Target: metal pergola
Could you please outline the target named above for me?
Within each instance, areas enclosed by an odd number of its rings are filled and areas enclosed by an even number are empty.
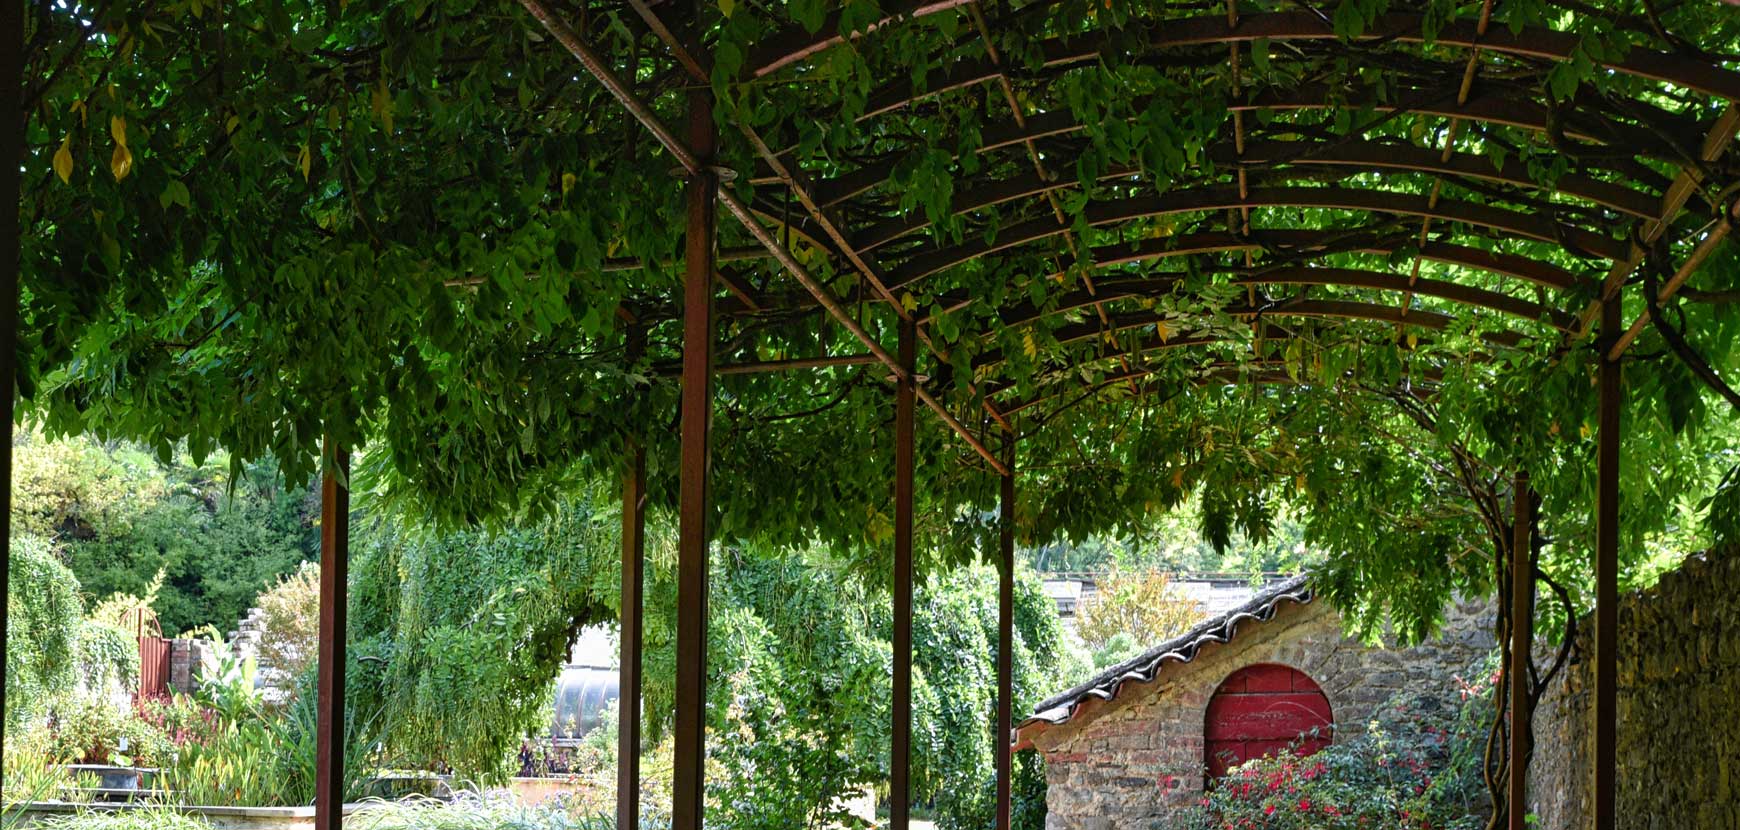
[[[950,243],[931,242],[932,217],[900,205],[895,159],[817,167],[743,120],[726,120],[755,160],[753,170],[725,170],[701,8],[688,3],[625,0],[681,81],[685,123],[673,127],[551,0],[519,0],[532,17],[680,166],[687,206],[683,291],[671,307],[626,313],[638,323],[661,316],[682,322],[681,378],[677,662],[673,828],[703,827],[710,421],[716,375],[878,364],[891,377],[895,405],[892,828],[909,826],[915,417],[923,404],[1001,479],[997,736],[1011,734],[1011,635],[1017,417],[1056,417],[1076,399],[1108,390],[1138,392],[1164,354],[1208,354],[1232,341],[1217,331],[1177,331],[1142,301],[1178,289],[1190,274],[1167,263],[1186,259],[1240,287],[1245,298],[1225,306],[1260,342],[1293,339],[1308,321],[1345,321],[1429,334],[1457,329],[1471,317],[1505,324],[1481,335],[1495,351],[1527,342],[1596,343],[1600,359],[1595,566],[1594,827],[1614,827],[1621,360],[1661,303],[1673,298],[1730,232],[1736,217],[1726,153],[1740,129],[1740,75],[1718,58],[1655,47],[1655,34],[1627,19],[1616,22],[1633,47],[1599,59],[1601,71],[1653,90],[1618,103],[1586,91],[1554,99],[1533,81],[1560,63],[1588,59],[1577,32],[1493,25],[1495,0],[1441,26],[1416,13],[1386,12],[1349,39],[1309,3],[1195,4],[1173,19],[1048,37],[1027,46],[1042,59],[1019,62],[998,48],[997,26],[1059,3],[1039,0],[1014,8],[961,0],[891,3],[873,23],[842,34],[837,10],[815,31],[796,26],[764,40],[743,62],[742,77],[803,82],[828,53],[941,14],[964,15],[969,23],[938,58],[947,71],[924,86],[896,79],[871,91],[859,123],[891,125],[920,108],[1001,106],[1005,119],[986,125],[972,165],[950,207],[950,218],[1013,217]],[[1202,151],[1203,181],[1153,192],[1137,166],[1112,164],[1093,177],[1112,194],[1072,210],[1065,203],[1082,185],[1058,167],[1085,150],[1090,129],[1047,94],[1069,73],[1095,65],[1113,48],[1163,66],[1213,67],[1231,78],[1225,135]],[[939,315],[987,302],[938,280],[979,263],[1042,262],[1032,279],[1061,280],[1068,257],[1088,265],[1078,287],[1038,305],[1016,291],[985,318],[1006,329],[1045,323],[1058,344],[1107,343],[1085,360],[1059,360],[1034,394],[998,374],[1008,357],[993,349],[973,357],[975,404],[1002,435],[989,439],[919,366],[948,352],[933,332]],[[346,451],[332,446],[322,493],[319,828],[340,827],[348,496],[341,482]],[[645,451],[632,443],[623,467],[622,708],[618,827],[638,827]],[[717,321],[779,315],[827,320],[852,335],[864,353],[716,365]],[[1403,89],[1383,96],[1360,78],[1306,79],[1289,87],[1259,86],[1245,77],[1257,43],[1297,58],[1383,56]],[[1458,148],[1458,135],[1513,130],[1589,150],[1589,160],[1546,184],[1517,157],[1495,161]],[[868,302],[896,318],[897,344],[885,346],[838,293],[794,252],[793,238],[824,252]],[[17,334],[17,199],[0,212],[0,342]],[[18,37],[8,34],[0,67],[1,158],[19,155]],[[1534,589],[1531,569],[1514,566],[1512,653],[1527,654]],[[1330,111],[1374,115],[1342,130],[1266,128],[1266,115]],[[1205,367],[1200,383],[1287,383],[1282,372]],[[1004,740],[997,758],[997,827],[1010,827],[1010,749]],[[720,206],[759,247],[719,250]],[[762,290],[725,264],[790,278],[801,291]],[[1366,218],[1359,225],[1327,228],[1276,221],[1305,213]],[[1375,129],[1398,117],[1435,125],[1414,142]],[[1179,234],[1103,237],[1177,217],[1192,224]],[[1518,552],[1528,550],[1529,498],[1517,499]],[[1348,254],[1388,257],[1399,270],[1347,266]],[[18,168],[0,164],[0,192],[17,193]],[[1375,187],[1379,176],[1412,177],[1416,190]],[[1523,803],[1526,774],[1511,775],[1511,804]],[[1632,276],[1647,266],[1669,276],[1635,287]],[[1087,382],[1073,371],[1089,363],[1113,368]],[[1527,756],[1524,730],[1512,730],[1512,758]],[[1689,100],[1720,110],[1713,118],[1669,102]],[[720,184],[748,176],[755,198]],[[0,348],[0,376],[14,372],[12,351]],[[944,310],[905,301],[916,292]]]

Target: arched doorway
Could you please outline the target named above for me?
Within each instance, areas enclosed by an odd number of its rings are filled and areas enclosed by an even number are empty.
[[[1307,674],[1280,664],[1255,664],[1235,671],[1217,688],[1208,705],[1205,720],[1205,758],[1210,779],[1222,777],[1228,769],[1247,759],[1261,757],[1297,743],[1299,754],[1310,755],[1330,743],[1334,720],[1327,696]]]

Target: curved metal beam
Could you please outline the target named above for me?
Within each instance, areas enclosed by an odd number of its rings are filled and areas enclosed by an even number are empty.
[[[1470,98],[1468,102],[1456,107],[1456,92],[1398,103],[1379,103],[1369,96],[1332,96],[1323,84],[1294,90],[1262,92],[1245,103],[1230,104],[1227,111],[1284,110],[1324,110],[1339,103],[1382,113],[1398,110],[1444,118],[1459,118],[1539,132],[1547,131],[1550,116],[1540,103],[1486,92]],[[1690,143],[1698,132],[1698,124],[1682,125],[1671,119],[1652,125],[1650,131],[1611,122],[1580,124],[1582,118],[1563,118],[1565,135],[1592,143],[1615,144],[1640,155],[1676,164],[1684,162],[1683,152],[1657,132],[1668,132]],[[1053,111],[1025,118],[1022,124],[985,131],[979,153],[1081,132],[1084,128],[1070,111]],[[829,208],[885,184],[900,160],[892,158],[816,184],[816,200]],[[1626,177],[1653,190],[1666,189],[1670,179],[1631,158],[1610,158],[1597,167]]]
[[[1493,291],[1441,280],[1427,279],[1410,280],[1409,276],[1353,268],[1285,266],[1239,276],[1228,282],[1233,285],[1292,285],[1360,288],[1421,295],[1543,323],[1566,332],[1575,331],[1577,320],[1574,314]],[[1097,281],[1093,291],[1077,291],[1053,298],[1040,305],[1028,302],[1000,311],[1003,327],[1019,327],[1052,316],[1078,310],[1101,302],[1123,299],[1154,297],[1170,291],[1190,275],[1181,272]]]
[[[1198,387],[1219,383],[1225,385],[1308,385],[1309,381],[1300,380],[1284,372],[1261,367],[1284,366],[1282,361],[1260,360],[1246,363],[1219,360],[1209,365],[1209,370],[1191,381]],[[1123,385],[1150,377],[1158,372],[1158,368],[1137,369],[1108,376],[1081,389],[1057,383],[1060,387],[1013,404],[1003,404],[1001,410],[1008,416],[1072,393],[1082,396],[1091,396],[1109,387]],[[1442,381],[1442,372],[1428,368],[1420,373],[1428,382],[1437,383]],[[1042,421],[1046,418],[1047,413],[1040,416]],[[1011,387],[1004,387],[999,393]]]
[[[1565,226],[1550,218],[1449,199],[1432,200],[1426,195],[1332,187],[1253,188],[1242,197],[1235,188],[1216,187],[1174,191],[1155,197],[1140,197],[1091,204],[1086,210],[1086,223],[1096,226],[1172,214],[1250,207],[1293,207],[1350,210],[1418,216],[1488,228],[1502,235],[1559,245],[1575,256],[1592,256],[1616,261],[1629,253],[1628,243],[1585,229]],[[931,275],[971,260],[1063,233],[1070,227],[1049,216],[1003,228],[992,240],[978,239],[910,258],[890,274],[890,289],[897,291]]]
[[[1215,164],[1229,168],[1265,168],[1278,173],[1286,170],[1275,165],[1405,171],[1473,179],[1546,193],[1556,193],[1584,200],[1637,218],[1656,219],[1660,210],[1659,197],[1581,174],[1564,174],[1550,187],[1536,182],[1521,162],[1508,158],[1497,166],[1488,158],[1466,154],[1445,154],[1416,146],[1373,142],[1248,141],[1241,156],[1230,142],[1211,147],[1208,156]],[[1078,186],[1076,179],[1050,178],[1034,172],[977,187],[955,198],[951,211],[957,215],[1011,201]],[[856,232],[851,239],[855,249],[864,252],[933,224],[923,212],[909,212],[906,216],[883,221]],[[1099,178],[1105,180],[1140,175],[1140,167],[1113,166]]]
[[[1419,246],[1414,233],[1373,228],[1317,230],[1291,229],[1255,231],[1247,235],[1224,232],[1199,232],[1096,247],[1086,252],[1085,260],[1096,269],[1175,257],[1222,253],[1277,251],[1294,251],[1308,255],[1354,253],[1389,256],[1405,250],[1426,260],[1520,280],[1554,290],[1594,292],[1599,282],[1543,260],[1435,241]],[[735,297],[721,297],[718,302],[717,314],[725,318],[767,313],[805,312],[819,307],[812,296],[803,292],[763,298],[761,304],[753,308]],[[970,305],[974,297],[946,295],[940,298],[941,314]],[[644,319],[668,319],[676,312],[673,308],[643,309],[636,313]],[[1055,280],[1065,277],[1065,271],[1055,271],[1036,277]],[[922,318],[926,325],[936,313]]]
[[[1311,12],[1274,12],[1240,16],[1234,25],[1222,14],[1158,21],[1150,25],[1145,45],[1154,51],[1200,46],[1233,44],[1265,39],[1272,41],[1341,41],[1326,18]],[[1682,87],[1740,103],[1740,74],[1677,54],[1658,52],[1633,46],[1621,59],[1605,58],[1600,65],[1610,71]],[[1433,45],[1465,48],[1561,63],[1573,58],[1581,38],[1578,34],[1530,27],[1515,34],[1503,27],[1490,28],[1482,35],[1473,21],[1456,21],[1441,26]],[[942,78],[928,79],[923,91],[906,82],[871,93],[865,116],[880,114],[927,96],[979,83],[1003,74],[1004,70],[989,60],[957,61]],[[1053,38],[1039,45],[1045,67],[1062,67],[1098,60],[1109,42],[1102,32]],[[1425,43],[1422,16],[1398,13],[1382,15],[1355,42]]]
[[[840,34],[841,13],[837,11],[831,13],[813,32],[802,26],[792,26],[767,38],[764,46],[756,50],[748,62],[750,77],[759,78],[828,48],[904,19],[921,17],[958,8],[969,4],[975,0],[931,0],[927,2],[908,3],[892,12],[884,13],[879,20],[863,29],[846,34]]]
[[[1435,331],[1447,330],[1456,320],[1450,315],[1422,310],[1353,301],[1297,299],[1263,307],[1231,307],[1224,310],[1231,316],[1250,316],[1261,320],[1291,317],[1374,321],[1397,325],[1409,325]],[[1152,312],[1112,314],[1107,324],[1097,320],[1064,326],[1051,333],[1058,344],[1074,343],[1136,329],[1151,327],[1166,320]],[[1150,333],[1151,345],[1125,351],[1124,355],[1181,345],[1199,345],[1214,341],[1199,335],[1174,335],[1162,337],[1157,332]],[[1513,347],[1522,341],[1522,334],[1512,331],[1486,333],[1483,338],[1494,345]],[[972,362],[975,369],[1002,364],[1007,359],[1000,350],[982,354]]]
[[[1092,248],[1089,256],[1096,267],[1106,267],[1169,257],[1221,252],[1263,251],[1280,249],[1391,255],[1416,245],[1413,236],[1391,239],[1362,237],[1357,231],[1319,230],[1259,230],[1247,235],[1219,232],[1195,233]],[[1470,268],[1519,279],[1545,287],[1562,290],[1593,288],[1595,281],[1545,261],[1430,240],[1419,248],[1419,256],[1430,261]],[[1049,276],[1061,277],[1061,272]]]

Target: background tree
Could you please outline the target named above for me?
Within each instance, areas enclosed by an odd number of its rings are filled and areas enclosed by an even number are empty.
[[[1093,653],[1096,665],[1107,665],[1156,645],[1187,630],[1206,616],[1205,609],[1171,583],[1171,574],[1153,570],[1115,570],[1096,580],[1096,593],[1079,604],[1076,611],[1076,633]]]
[[[260,595],[255,605],[262,613],[258,657],[260,664],[293,680],[315,667],[318,652],[319,630],[319,563],[307,562]]]
[[[232,478],[222,455],[205,464],[195,464],[186,452],[170,452],[167,461],[125,441],[102,442],[83,436],[50,441],[34,429],[16,431],[14,521],[22,528],[55,540],[61,557],[91,596],[121,593],[142,595],[160,578],[152,605],[167,636],[208,625],[224,632],[232,629],[261,591],[311,557],[316,538],[310,517],[309,490],[287,487],[271,462],[242,465],[239,478]]]

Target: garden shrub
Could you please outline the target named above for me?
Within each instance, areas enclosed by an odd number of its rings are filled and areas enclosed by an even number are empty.
[[[284,577],[259,597],[255,604],[262,613],[262,627],[257,653],[260,666],[293,679],[314,668],[318,652],[319,618],[319,563],[307,562],[294,573]]]
[[[91,696],[78,696],[57,707],[51,732],[52,738],[48,753],[50,757],[68,763],[155,767],[169,762],[174,748],[167,736],[148,721],[133,716],[131,712],[118,708],[112,700]]]
[[[1287,750],[1237,766],[1208,790],[1196,830],[1474,830],[1486,824],[1485,791],[1480,769],[1495,676],[1487,665],[1468,674],[1474,681],[1461,679],[1461,705],[1447,706],[1440,697],[1404,691],[1378,710],[1362,735],[1339,741],[1305,758]]]
[[[74,691],[77,685],[80,635],[84,610],[79,595],[80,586],[72,572],[59,562],[49,544],[38,536],[19,536],[12,539],[9,587],[6,598],[8,614],[7,628],[5,734],[12,734],[25,724],[37,722],[60,700]]]
[[[96,697],[113,698],[130,693],[136,689],[140,670],[139,642],[132,634],[117,627],[92,619],[86,619],[80,628],[78,669],[79,673],[79,685],[85,693]]]

